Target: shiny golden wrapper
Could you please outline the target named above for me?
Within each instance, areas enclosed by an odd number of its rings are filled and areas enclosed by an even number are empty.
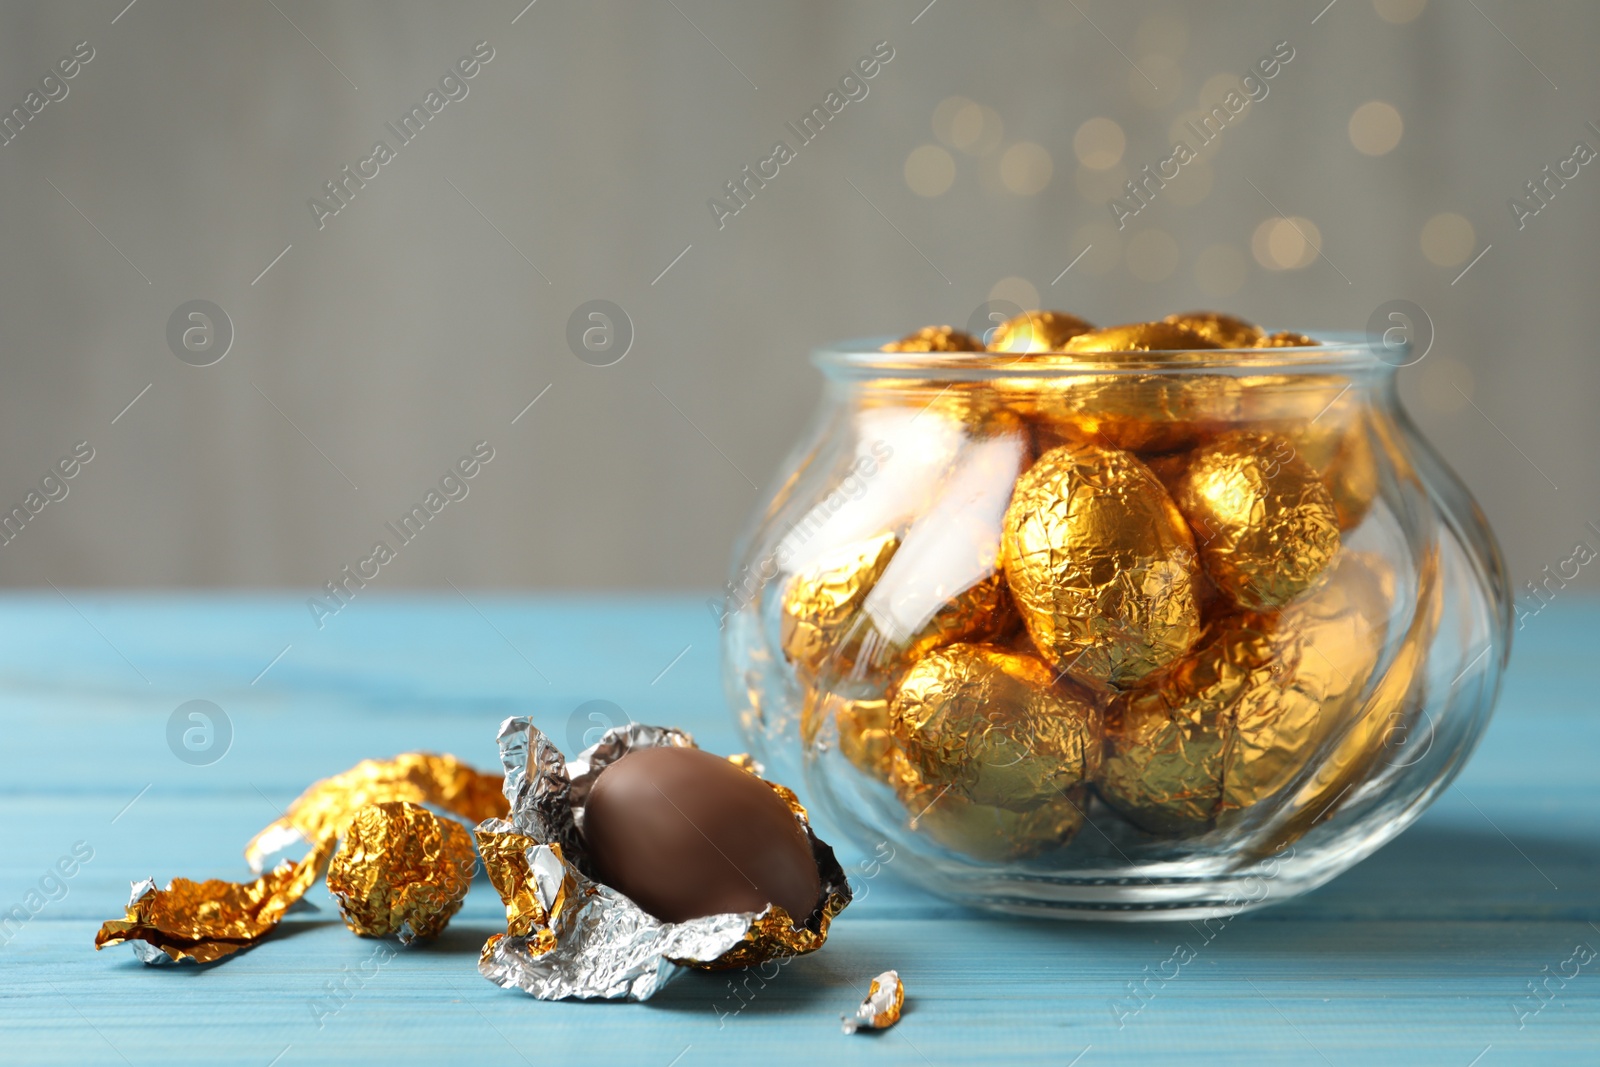
[[[1235,378],[1208,374],[1177,375],[1147,374],[1091,375],[1036,383],[1030,407],[1041,420],[1040,446],[1042,450],[1064,443],[1090,441],[1143,454],[1164,453],[1192,447],[1204,437],[1238,418],[1242,389]]]
[[[488,876],[506,906],[508,933],[492,935],[483,948],[480,960],[492,961],[495,944],[504,936],[526,936],[534,939],[529,948],[536,956],[555,948],[564,925],[563,913],[583,906],[583,893],[595,893],[592,882],[585,891],[584,881],[556,843],[550,846],[563,867],[563,879],[553,907],[545,909],[534,888],[534,874],[527,860],[527,851],[540,842],[516,831],[497,831],[479,826],[475,834]],[[745,967],[815,951],[825,943],[832,920],[849,904],[848,889],[839,873],[841,892],[827,892],[828,879],[823,879],[826,895],[813,915],[794,919],[779,905],[771,905],[751,922],[743,938],[713,961],[672,960],[678,964],[704,970],[719,970]],[[807,828],[807,812],[793,791],[779,784],[763,779]]]
[[[1106,715],[1107,751],[1097,788],[1108,803],[1137,825],[1151,832],[1182,836],[1230,823],[1244,810],[1296,788],[1295,809],[1319,791],[1313,786],[1338,766],[1346,773],[1370,762],[1374,737],[1379,744],[1390,723],[1385,714],[1366,720],[1360,703],[1382,653],[1394,581],[1379,557],[1344,550],[1322,588],[1275,615],[1247,613],[1217,619],[1197,650],[1151,687],[1119,696]],[[1335,757],[1326,757],[1327,744],[1335,742]]]
[[[1342,530],[1350,530],[1361,522],[1379,491],[1378,454],[1372,422],[1378,416],[1346,377],[1331,375],[1259,375],[1241,379],[1244,394],[1240,420],[1254,424],[1254,428],[1277,433],[1289,439],[1297,455],[1318,471],[1328,485]]]
[[[529,836],[512,830],[498,831],[479,826],[474,833],[487,875],[505,905],[508,928],[505,935],[493,934],[482,949],[482,959],[491,959],[493,945],[503,936],[535,937],[530,949],[534,955],[541,955],[556,946],[555,929],[563,912],[578,895],[578,883],[575,871],[565,857],[560,844],[550,844],[551,849],[562,862],[564,877],[552,907],[546,910],[535,889],[534,875],[527,859],[527,851],[539,843]]]
[[[949,326],[928,326],[919,329],[897,340],[884,345],[879,351],[887,352],[984,352],[984,346],[979,340],[964,332]]]
[[[104,922],[95,939],[96,949],[132,941],[146,942],[175,962],[211,963],[252,946],[274,930],[290,907],[301,899],[321,874],[332,848],[331,841],[315,849],[297,863],[286,861],[248,884],[217,880],[199,882],[175,877],[165,890],[152,890],[128,905],[124,919]]]
[[[786,655],[807,680],[846,681],[880,694],[909,662],[930,649],[964,639],[1000,633],[1010,622],[1004,578],[998,569],[954,596],[914,633],[883,633],[864,611],[867,598],[901,543],[898,535],[887,533],[831,551],[789,580],[781,602],[780,641]]]
[[[1185,351],[1216,349],[1220,346],[1193,329],[1169,322],[1144,322],[1102,328],[1078,335],[1067,341],[1062,350],[1069,353],[1094,354],[1129,352],[1169,353],[1178,360]]]
[[[246,846],[245,854],[252,867],[258,870],[265,856],[300,838],[315,843],[330,842],[343,835],[355,813],[370,804],[394,801],[433,805],[474,822],[505,815],[510,808],[502,794],[502,775],[481,773],[452,756],[410,752],[388,760],[365,760],[344,773],[314,783],[291,804],[287,813],[257,834]]]
[[[890,728],[891,719],[888,699],[873,700],[841,700],[833,714],[838,732],[840,751],[850,763],[869,775],[886,780],[890,777],[890,753],[894,743]]]
[[[1193,530],[1207,576],[1242,608],[1258,611],[1282,606],[1316,586],[1339,549],[1339,524],[1329,489],[1315,469],[1298,457],[1292,444],[1282,436],[1249,431],[1231,431],[1192,454],[1178,482],[1174,500]]]
[[[1237,417],[1242,388],[1229,376],[1198,374],[1097,374],[1082,365],[1133,359],[1181,364],[1204,360],[1218,345],[1195,331],[1171,322],[1127,324],[1075,334],[1060,344],[1060,352],[1029,360],[1028,368],[1061,370],[1061,377],[1000,379],[992,383],[996,394],[1022,416],[1039,423],[1042,449],[1073,441],[1089,441],[1140,452],[1164,452],[1190,447],[1209,431]]]
[[[975,803],[961,796],[951,787],[936,787],[926,782],[897,743],[889,751],[890,781],[907,814],[907,828],[959,854],[984,862],[1006,862],[1025,859],[1068,845],[1083,823],[1088,789],[1080,785],[1027,811]]]
[[[1077,677],[1118,686],[1129,685],[1178,659],[1195,643],[1201,628],[1195,586],[1199,567],[1190,530],[1155,475],[1129,454],[1092,445],[1063,446],[1045,453],[1018,481],[1003,521],[1002,562],[1014,603],[1037,649],[1059,670],[1068,670]]]
[[[1026,311],[1005,322],[990,335],[988,350],[994,352],[1034,353],[1059,352],[1070,339],[1093,330],[1093,326],[1079,317],[1063,312],[1044,310]]]
[[[1105,721],[1105,754],[1095,789],[1110,806],[1140,828],[1153,833],[1178,836],[1203,832],[1211,828],[1222,793],[1224,759],[1234,723],[1232,705],[1243,674],[1227,656],[1232,646],[1209,641],[1151,687],[1118,695],[1107,710]]]
[[[1167,316],[1161,321],[1186,328],[1225,349],[1234,349],[1256,347],[1262,342],[1264,334],[1260,327],[1239,317],[1216,311],[1192,311]]]
[[[888,709],[891,732],[924,783],[935,788],[949,786],[958,796],[975,804],[1027,811],[1089,781],[1099,769],[1101,717],[1094,700],[1069,684],[1056,684],[1054,670],[1039,659],[984,645],[957,644],[929,653],[913,665],[900,682]]]
[[[1320,342],[1306,335],[1289,331],[1280,331],[1261,338],[1254,347],[1267,348],[1304,347],[1312,347],[1319,346]]]
[[[1390,630],[1390,615],[1398,594],[1396,577],[1390,565],[1378,554],[1343,552],[1338,569],[1323,592],[1285,611],[1286,624],[1305,633],[1305,645],[1319,654],[1305,657],[1307,667],[1320,665],[1331,684],[1336,680],[1341,690],[1335,703],[1331,702],[1324,754],[1293,798],[1289,815],[1265,847],[1275,850],[1331,816],[1357,784],[1372,775],[1386,755],[1403,766],[1414,758],[1408,751],[1388,749],[1393,731],[1404,722],[1418,698],[1427,656],[1440,622],[1443,600],[1437,549],[1430,549],[1419,562],[1415,611],[1381,677],[1373,679]]]
[[[350,821],[342,843],[331,859],[327,877],[329,890],[337,901],[348,929],[366,938],[396,936],[404,943],[436,937],[460,908],[470,886],[477,862],[471,836],[462,825],[410,802],[386,802],[363,807]]]

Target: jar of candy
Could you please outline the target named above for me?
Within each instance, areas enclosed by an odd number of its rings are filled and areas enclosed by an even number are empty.
[[[1456,775],[1486,726],[1508,652],[1511,603],[1499,551],[1481,512],[1398,406],[1394,372],[1407,356],[1388,339],[1275,333],[1215,312],[1100,329],[1064,312],[1028,312],[980,339],[940,326],[888,343],[843,344],[814,355],[826,383],[821,405],[737,553],[723,616],[726,690],[752,752],[787,780],[799,773],[819,814],[869,851],[892,846],[896,872],[947,897],[991,909],[1117,919],[1228,914],[1312,889],[1399,834]]]

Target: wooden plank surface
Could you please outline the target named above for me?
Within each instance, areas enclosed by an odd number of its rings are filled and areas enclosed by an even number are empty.
[[[1600,957],[1561,983],[1576,950],[1600,950],[1600,713],[1599,603],[1573,599],[1550,606],[1522,632],[1496,720],[1468,770],[1417,825],[1359,867],[1305,898],[1231,921],[1207,942],[1184,924],[1114,925],[996,919],[944,903],[896,879],[892,863],[839,921],[828,947],[736,992],[727,976],[688,975],[645,1005],[540,1003],[484,982],[473,967],[483,939],[504,925],[492,889],[480,882],[440,943],[371,964],[376,944],[349,936],[322,887],[311,894],[321,913],[297,917],[261,947],[214,968],[142,968],[126,949],[92,951],[97,923],[120,914],[132,878],[242,877],[241,844],[312,780],[368,757],[431,748],[492,768],[496,724],[509,713],[533,714],[559,734],[585,701],[610,700],[638,719],[687,726],[713,751],[738,748],[718,682],[715,618],[694,598],[504,599],[467,590],[467,597],[364,598],[317,630],[300,599],[282,596],[13,596],[0,601],[0,726],[4,740],[0,910],[20,903],[79,841],[94,853],[0,949],[0,1061],[11,1063],[340,1063],[647,1064],[1051,1064],[1476,1064],[1600,1062]],[[176,760],[165,739],[172,710],[188,699],[212,700],[226,712],[234,734],[225,758],[202,767]],[[843,1037],[837,1023],[875,972],[899,969],[911,998],[903,1024],[884,1035]],[[1159,968],[1181,941],[1198,953],[1135,1014],[1116,1017],[1128,984]],[[348,973],[362,976],[336,1014],[316,1008]],[[847,868],[863,856],[834,835]]]

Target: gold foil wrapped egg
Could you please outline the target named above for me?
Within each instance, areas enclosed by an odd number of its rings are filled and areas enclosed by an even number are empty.
[[[886,352],[984,352],[984,346],[979,340],[964,332],[949,326],[928,326],[919,329],[897,340],[884,345],[879,351]]]
[[[1256,347],[1263,340],[1263,331],[1256,325],[1236,316],[1214,311],[1193,311],[1166,316],[1163,322],[1184,327],[1198,334],[1222,348],[1233,349]]]
[[[1323,576],[1339,547],[1339,526],[1329,490],[1318,473],[1296,455],[1293,446],[1283,436],[1236,430],[1195,451],[1179,481],[1175,502],[1193,529],[1207,576],[1240,606],[1251,611],[1280,607],[1313,588]]]
[[[1265,348],[1310,347],[1320,346],[1320,342],[1304,334],[1288,331],[1280,331],[1260,338],[1256,343],[1255,347]]]
[[[906,812],[910,829],[957,853],[982,862],[1008,862],[1027,858],[1068,845],[1084,821],[1085,789],[1082,785],[1026,811],[972,802],[947,786],[937,787],[926,782],[900,748],[890,749],[891,781]]]
[[[1193,645],[1201,630],[1195,588],[1198,570],[1193,537],[1168,495],[1151,471],[1129,454],[1093,445],[1066,445],[1047,452],[1018,480],[1002,526],[1002,561],[1013,600],[1036,647],[1057,668],[1105,685],[1128,686],[1181,657]]]
[[[1005,580],[994,564],[989,574],[950,596],[913,632],[884,631],[867,611],[869,597],[902,542],[898,534],[886,533],[830,551],[788,581],[781,602],[780,641],[786,655],[808,683],[819,680],[828,687],[843,686],[857,696],[882,696],[891,681],[912,659],[940,645],[1001,632],[1011,624]]]
[[[824,554],[807,569],[793,576],[786,586],[781,605],[781,644],[788,659],[812,678],[831,665],[836,672],[850,673],[859,649],[859,636],[853,632],[866,598],[898,546],[898,536],[886,533],[846,545]]]
[[[1060,352],[1070,339],[1095,329],[1092,325],[1079,317],[1062,312],[1044,310],[1026,311],[1005,322],[990,335],[988,350],[994,352],[1035,353]]]
[[[1090,441],[1143,454],[1161,454],[1192,447],[1205,436],[1237,418],[1241,391],[1235,378],[1208,374],[1121,374],[1117,375],[1087,375],[1046,384],[1035,407],[1045,420],[1040,426],[1039,438],[1042,449],[1073,441]]]
[[[1324,728],[1323,675],[1315,671],[1301,675],[1302,644],[1286,638],[1272,616],[1246,613],[1222,618],[1211,625],[1201,646],[1152,687],[1119,696],[1107,714],[1107,748],[1098,788],[1104,799],[1137,826],[1152,832],[1181,836],[1210,830],[1218,818],[1278,794],[1298,776],[1317,752]]]
[[[1039,659],[986,645],[956,644],[924,655],[902,678],[889,705],[890,725],[896,740],[924,782],[937,787],[949,786],[957,795],[976,804],[1027,811],[1091,780],[1100,765],[1101,716],[1092,698],[1069,684],[1057,684],[1054,671]]]
[[[890,754],[894,744],[890,729],[889,702],[885,699],[872,700],[842,700],[834,713],[840,751],[850,763],[869,775],[885,780],[890,778]]]
[[[1099,354],[1132,352],[1171,353],[1175,356],[1186,351],[1216,349],[1220,346],[1193,329],[1170,322],[1143,322],[1102,328],[1074,336],[1062,347],[1064,352],[1083,354]]]

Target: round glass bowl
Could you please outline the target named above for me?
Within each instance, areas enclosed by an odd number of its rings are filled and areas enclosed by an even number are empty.
[[[819,408],[737,553],[723,616],[726,690],[751,751],[781,778],[803,777],[815,808],[867,851],[892,846],[897,873],[952,899],[1001,911],[1121,920],[1227,914],[1298,894],[1325,882],[1397,835],[1450,783],[1485,729],[1508,652],[1510,600],[1498,548],[1481,512],[1397,404],[1393,348],[1327,335],[1315,347],[1080,354],[883,353],[870,341],[815,353],[827,385]]]

